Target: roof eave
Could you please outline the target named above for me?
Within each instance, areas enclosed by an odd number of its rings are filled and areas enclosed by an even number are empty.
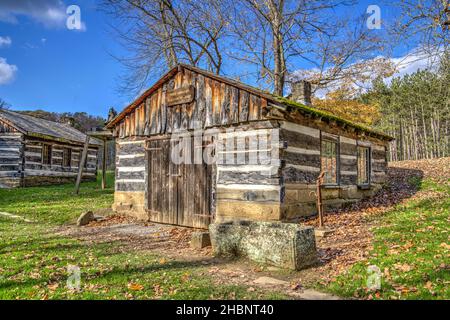
[[[28,133],[22,128],[13,123],[7,119],[3,117],[2,118],[0,113],[0,120],[7,124],[7,125],[12,127],[23,134],[24,134]]]
[[[49,135],[42,134],[33,132],[25,132],[24,134],[31,137],[39,138],[47,140],[57,141],[58,142],[74,144],[78,145],[82,145],[85,143],[83,142],[77,141],[53,136]],[[98,147],[102,146],[100,144],[90,143],[89,142],[89,146],[94,147]]]
[[[169,71],[150,88],[144,92],[141,96],[128,106],[114,118],[106,124],[106,128],[111,129],[135,108],[141,104],[149,96],[161,86],[165,82],[177,72],[180,68],[184,68],[194,72],[199,73],[218,81],[223,82],[229,85],[242,89],[266,99],[271,102],[280,105],[280,104],[289,107],[293,107],[306,113],[316,116],[326,118],[331,121],[335,121],[342,126],[351,127],[359,131],[382,140],[392,141],[394,138],[374,130],[333,115],[320,110],[311,108],[289,100],[283,97],[279,97],[275,95],[242,83],[213,73],[193,66],[183,64],[179,64]]]
[[[111,129],[129,113],[135,108],[145,101],[145,99],[158,89],[165,82],[176,73],[181,65],[178,65],[170,70],[165,74],[152,86],[148,89],[142,94],[133,102],[129,105],[123,110],[115,117],[104,126],[108,129]]]

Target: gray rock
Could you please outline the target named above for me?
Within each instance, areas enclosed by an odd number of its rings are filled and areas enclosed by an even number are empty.
[[[191,236],[191,247],[195,249],[201,249],[210,246],[211,244],[210,236],[208,232],[193,232]]]
[[[102,215],[94,214],[94,219],[92,220],[99,221],[103,221],[107,219],[103,216]]]
[[[77,226],[83,226],[89,224],[89,222],[94,221],[95,219],[95,217],[92,211],[88,211],[86,212],[81,214],[77,221]]]
[[[288,269],[299,270],[314,265],[317,261],[317,255],[314,231],[313,227],[306,227],[291,223],[273,222],[234,221],[209,225],[211,240],[215,254],[219,256],[239,256],[246,257],[254,261],[265,264]]]

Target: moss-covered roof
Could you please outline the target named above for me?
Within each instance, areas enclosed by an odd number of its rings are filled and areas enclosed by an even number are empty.
[[[272,94],[275,100],[279,103],[298,110],[312,115],[321,118],[336,122],[336,123],[341,125],[350,127],[372,135],[380,137],[387,140],[393,140],[394,138],[388,135],[378,131],[372,129],[360,124],[351,121],[337,116],[328,112],[311,107],[305,105],[288,99],[283,97],[277,96]]]

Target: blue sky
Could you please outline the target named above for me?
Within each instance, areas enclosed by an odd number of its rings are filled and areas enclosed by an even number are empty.
[[[109,106],[114,106],[120,109],[127,103],[128,98],[119,95],[116,91],[117,77],[121,72],[121,65],[110,56],[110,52],[119,53],[120,49],[107,30],[106,17],[96,9],[94,0],[70,1],[80,6],[81,10],[81,18],[87,29],[83,31],[76,31],[67,29],[64,21],[53,24],[53,22],[46,23],[44,19],[36,18],[25,15],[19,15],[15,23],[0,21],[0,36],[11,39],[11,44],[0,47],[0,57],[4,58],[9,65],[15,65],[17,70],[14,74],[14,78],[4,84],[0,84],[0,97],[9,103],[13,109],[26,110],[39,108],[50,111],[68,112],[81,111],[103,116],[107,113]]]
[[[131,101],[130,97],[119,93],[117,89],[118,78],[122,73],[122,66],[109,54],[121,55],[122,51],[109,31],[108,23],[112,23],[111,18],[98,10],[95,0],[0,0],[0,98],[6,101],[16,110],[26,110],[43,109],[49,111],[68,112],[83,111],[96,115],[105,116],[110,105],[120,110]],[[65,13],[67,5],[77,4],[81,9],[82,31],[70,30],[65,26],[67,17]],[[356,7],[345,9],[349,12],[364,13],[368,4],[376,4],[378,1],[361,1]],[[384,5],[382,14],[389,15],[391,9]],[[398,55],[404,54],[407,48],[399,49]]]

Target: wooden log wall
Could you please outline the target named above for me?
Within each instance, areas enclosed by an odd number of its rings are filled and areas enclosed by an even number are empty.
[[[21,185],[22,157],[23,151],[23,147],[22,143],[23,135],[19,133],[13,133],[9,132],[7,133],[0,133],[0,188],[5,187],[17,187]]]
[[[374,183],[381,184],[386,182],[387,176],[387,147],[383,145],[376,144],[372,144],[371,148],[372,156],[372,160],[371,164],[372,168],[371,173],[371,181]]]
[[[357,172],[357,145],[360,141],[370,144],[372,155],[372,183],[381,183],[386,177],[385,147],[383,141],[367,136],[351,127],[345,128],[335,122],[311,117],[300,112],[270,116],[274,109],[265,98],[253,94],[243,88],[222,82],[212,77],[181,68],[178,72],[153,92],[123,119],[114,126],[114,134],[118,139],[116,161],[116,203],[128,205],[126,192],[132,192],[138,206],[144,208],[142,195],[147,189],[146,180],[147,164],[145,148],[145,138],[151,136],[168,135],[198,129],[220,128],[220,132],[215,145],[218,156],[233,154],[234,161],[217,162],[214,171],[216,184],[213,183],[212,192],[215,197],[212,201],[216,218],[244,218],[263,220],[277,220],[282,218],[285,209],[294,215],[301,211],[297,204],[309,201],[308,208],[303,211],[307,213],[314,210],[314,200],[310,194],[321,169],[321,135],[332,137],[338,142],[339,159],[338,164],[340,184],[336,189],[324,192],[326,199],[340,198],[342,189],[350,186],[356,190]],[[279,135],[278,154],[275,165],[272,150],[265,150],[263,145],[250,145],[248,137],[255,130],[271,135],[275,132]],[[287,195],[289,189],[293,205],[288,208],[283,208]],[[229,132],[226,128],[239,128],[239,132]],[[260,174],[262,170],[274,172],[268,175]],[[266,158],[259,155],[266,151]],[[240,150],[237,146],[244,146],[244,150]]]
[[[15,128],[0,120],[0,133],[18,133],[18,132]]]
[[[370,148],[371,158],[370,169],[371,171],[370,184],[381,184],[386,181],[387,173],[387,150],[385,146],[372,141],[362,140],[357,140],[341,136],[340,141],[340,185],[357,185],[357,146],[364,146]]]
[[[283,175],[285,183],[314,183],[317,178],[320,171],[321,164],[320,159],[320,130],[304,126],[289,122],[282,122],[280,132],[280,139],[282,143],[286,144],[286,149],[282,152],[281,157],[285,164],[283,168]]]
[[[116,189],[115,187],[116,192],[145,192],[146,172],[145,140],[141,139],[139,140],[119,140],[116,144]]]
[[[285,164],[282,171],[285,183],[297,183],[314,184],[321,169],[320,153],[321,143],[321,137],[331,139],[338,141],[339,147],[339,163],[340,185],[357,185],[357,145],[362,145],[371,148],[372,183],[380,183],[384,181],[386,174],[387,167],[386,156],[386,149],[384,145],[376,143],[370,140],[357,140],[343,136],[339,136],[326,132],[290,122],[282,122],[280,132],[280,142],[286,144],[286,148],[281,154],[281,158]]]
[[[58,142],[38,140],[27,136],[24,141],[24,158],[23,177],[25,186],[69,182],[76,178],[83,146],[79,145],[71,145]],[[85,169],[83,173],[83,180],[95,180],[97,172],[97,160],[98,148],[94,147],[89,147],[87,161]],[[42,149],[44,144],[52,145],[52,164],[42,164]],[[71,167],[63,166],[63,156],[64,148],[71,148]]]
[[[377,143],[372,139],[355,139],[335,134],[318,129],[290,122],[281,122],[280,131],[280,143],[285,146],[280,155],[282,162],[282,172],[285,191],[285,197],[281,206],[283,219],[289,220],[296,219],[301,216],[306,216],[316,213],[315,198],[314,193],[316,180],[321,169],[321,139],[335,140],[339,146],[338,150],[339,158],[338,165],[339,185],[332,188],[326,188],[322,190],[323,203],[327,209],[338,207],[348,202],[354,202],[364,197],[373,195],[380,188],[380,184],[385,181],[387,167],[385,146]],[[361,189],[357,187],[357,145],[369,147],[371,151],[371,183],[369,189]]]
[[[150,96],[115,127],[114,132],[117,137],[124,138],[134,136],[145,136],[177,132],[186,130],[206,128],[218,126],[227,126],[244,122],[261,120],[267,106],[267,100],[243,90],[186,69],[183,69]],[[182,88],[187,88],[192,85],[195,98],[192,102],[170,106],[167,105],[167,93]]]
[[[83,147],[81,146],[66,145],[66,144],[29,139],[25,139],[25,163],[24,167],[26,175],[33,175],[34,171],[43,171],[36,174],[41,175],[55,175],[67,173],[68,176],[77,175],[81,154]],[[88,152],[88,158],[84,174],[87,176],[93,176],[96,174],[97,164],[97,155],[98,149],[93,147],[89,147]],[[42,149],[44,144],[48,144],[52,146],[52,163],[47,165],[42,163]],[[69,167],[63,166],[63,152],[64,148],[70,148],[72,151],[71,166]]]
[[[340,185],[357,185],[357,140],[341,136],[339,140],[340,140],[339,148],[340,154],[339,164],[340,168]]]
[[[279,128],[254,128],[250,126],[244,130],[239,130],[219,133],[216,144],[217,162],[217,183],[216,187],[217,201],[217,218],[222,221],[232,219],[280,220],[280,204],[283,200],[284,194],[279,155],[280,151],[279,136]]]

